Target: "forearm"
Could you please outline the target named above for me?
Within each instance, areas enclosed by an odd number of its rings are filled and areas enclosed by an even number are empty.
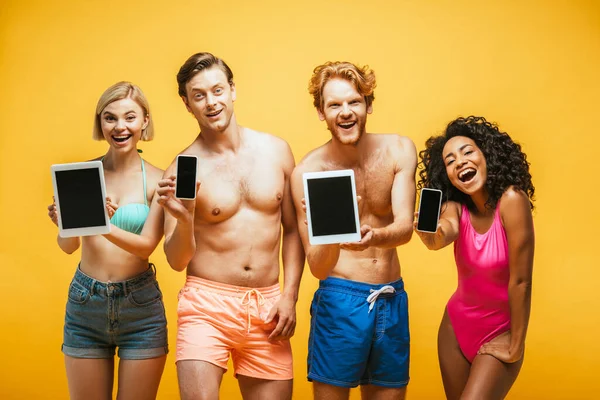
[[[412,236],[413,231],[412,226],[412,220],[407,222],[395,222],[385,227],[373,229],[373,237],[371,246],[383,248],[394,248],[409,242]]]
[[[194,256],[196,249],[194,230],[193,218],[188,221],[178,221],[172,233],[165,238],[164,249],[169,264],[175,271],[183,271]]]
[[[305,260],[305,256],[299,234],[296,230],[283,235],[282,251],[283,269],[284,279],[283,296],[291,298],[295,302],[297,301],[300,283],[303,272]]]
[[[433,240],[429,242],[424,242],[428,249],[433,250],[438,250],[443,248],[447,246],[455,241],[458,235],[457,229],[453,228],[450,222],[446,220],[441,220],[440,223],[441,226],[436,234],[432,236]]]
[[[59,235],[57,235],[57,242],[59,246],[64,252],[68,254],[72,254],[74,252],[79,248],[80,244],[80,238],[78,237],[74,237],[64,238]]]
[[[526,334],[530,315],[531,299],[531,282],[525,281],[514,283],[509,284],[508,290],[511,319],[511,339],[510,348],[511,352],[519,352],[523,351]]]
[[[310,247],[307,253],[307,260],[312,274],[318,279],[323,280],[327,278],[336,265],[339,258],[340,250],[340,246],[337,244],[330,244],[328,245],[320,245],[310,246]]]
[[[148,259],[159,242],[148,237],[127,232],[113,225],[112,224],[110,233],[104,235],[109,241],[126,251],[144,260]]]

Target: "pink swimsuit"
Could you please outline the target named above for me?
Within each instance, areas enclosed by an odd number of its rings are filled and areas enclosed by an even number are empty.
[[[510,313],[508,297],[509,270],[508,249],[506,234],[501,222],[498,203],[495,211],[493,223],[488,231],[483,234],[477,233],[470,222],[470,215],[466,205],[462,205],[462,215],[460,221],[460,232],[454,246],[455,259],[458,270],[458,288],[447,303],[447,311],[460,348],[468,361],[472,362],[481,346],[500,334],[510,329]]]

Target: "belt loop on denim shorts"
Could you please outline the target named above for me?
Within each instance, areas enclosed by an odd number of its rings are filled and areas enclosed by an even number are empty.
[[[156,266],[152,263],[149,263],[149,267],[152,268],[155,278],[157,274]]]
[[[91,280],[90,291],[90,296],[93,296],[95,292],[94,293],[94,289],[96,281],[97,280],[93,279]]]
[[[127,281],[125,281],[121,283],[122,288],[124,297],[127,297],[128,295],[128,290],[127,290],[128,288]]]

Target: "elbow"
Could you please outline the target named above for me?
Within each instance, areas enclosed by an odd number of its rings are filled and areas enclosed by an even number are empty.
[[[531,293],[532,285],[532,280],[529,278],[517,278],[512,282],[510,284],[511,289],[516,290],[520,292],[527,293]]]
[[[314,268],[311,267],[310,269],[313,276],[318,279],[321,280],[326,280],[329,275],[326,271]]]
[[[187,263],[182,262],[182,260],[177,260],[167,256],[167,259],[168,263],[172,269],[178,272],[184,271],[187,266]]]
[[[309,266],[311,272],[314,277],[320,280],[324,280],[328,277],[330,272],[332,268],[325,265],[320,265],[316,263],[311,260],[311,257],[307,257],[307,262]]]

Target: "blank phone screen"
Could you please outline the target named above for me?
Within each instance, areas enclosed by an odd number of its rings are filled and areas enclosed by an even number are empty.
[[[421,196],[417,229],[421,231],[435,232],[437,229],[439,214],[439,210],[441,198],[441,192],[436,190],[431,190],[423,189],[421,192]]]
[[[314,179],[307,179],[308,195],[313,236],[318,236],[357,233],[356,226],[351,176],[343,176],[341,177],[334,177]]]
[[[181,198],[186,198],[190,199],[195,198],[196,186],[196,181],[197,159],[196,157],[179,156],[177,166],[176,189],[176,197]]]
[[[89,169],[81,169],[61,171],[55,171],[56,183],[58,195],[58,201],[60,208],[60,216],[63,229],[94,227],[105,225],[105,213],[104,209],[105,205],[102,193],[101,182],[98,168],[91,168]]]

